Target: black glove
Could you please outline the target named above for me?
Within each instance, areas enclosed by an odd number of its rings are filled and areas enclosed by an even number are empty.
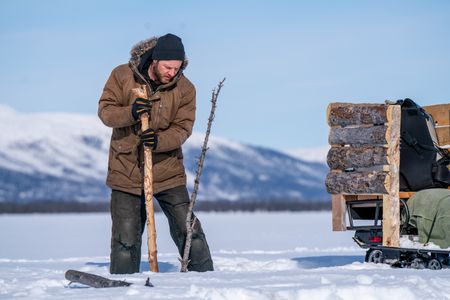
[[[146,130],[142,132],[142,133],[140,136],[140,141],[145,147],[149,147],[153,149],[156,149],[158,140],[157,135],[154,131],[154,130],[150,128]]]
[[[142,114],[146,112],[150,112],[151,110],[151,103],[149,100],[142,98],[136,98],[133,104],[132,105],[132,114],[135,120],[137,120],[141,115]]]

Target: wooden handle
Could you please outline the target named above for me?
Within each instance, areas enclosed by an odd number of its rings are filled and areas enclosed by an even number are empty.
[[[144,147],[144,190],[146,210],[147,220],[147,232],[148,254],[150,269],[153,272],[159,272],[157,258],[156,229],[154,215],[153,194],[153,190],[152,151],[150,147]],[[144,131],[149,128],[149,115],[145,113],[140,116],[141,124],[141,130]],[[137,89],[136,94],[140,97],[144,98],[148,98],[145,89]]]

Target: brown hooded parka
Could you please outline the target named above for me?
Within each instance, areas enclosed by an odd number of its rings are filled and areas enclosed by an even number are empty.
[[[131,110],[132,104],[137,97],[133,89],[140,88],[145,88],[153,103],[150,118],[150,126],[158,135],[157,147],[153,152],[153,186],[155,194],[174,187],[186,184],[186,176],[183,164],[183,158],[181,146],[191,134],[195,118],[196,103],[195,105],[196,94],[195,87],[182,73],[188,64],[186,59],[178,73],[169,83],[159,86],[154,92],[141,72],[139,67],[144,63],[143,59],[156,44],[157,38],[156,37],[143,41],[134,46],[131,51],[131,58],[128,64],[120,65],[114,69],[106,83],[99,101],[98,115],[105,125],[113,128],[110,147],[107,179],[106,183],[110,188],[134,194],[141,195],[143,187],[143,155],[142,147],[139,143],[140,123],[133,118]]]

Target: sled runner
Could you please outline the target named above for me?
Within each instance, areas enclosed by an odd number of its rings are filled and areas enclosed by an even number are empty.
[[[408,98],[394,103],[382,104],[366,104],[330,103],[327,112],[327,118],[330,129],[329,142],[331,146],[327,159],[330,171],[326,179],[327,190],[332,196],[333,231],[355,230],[354,240],[361,247],[367,249],[366,261],[381,263],[388,263],[394,266],[405,267],[438,269],[449,265],[449,250],[436,248],[430,249],[423,246],[402,247],[400,241],[410,238],[414,240],[418,238],[418,230],[409,224],[409,210],[407,202],[417,191],[432,188],[447,188],[450,182],[447,157],[450,144],[450,104],[435,105],[421,108]],[[348,227],[346,220],[348,214]]]

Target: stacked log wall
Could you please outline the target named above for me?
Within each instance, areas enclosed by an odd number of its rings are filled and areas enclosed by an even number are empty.
[[[331,103],[327,110],[327,120],[330,127],[329,142],[331,147],[327,157],[327,161],[330,171],[326,179],[326,187],[328,192],[333,195],[332,201],[333,213],[333,230],[345,230],[345,200],[358,199],[357,195],[370,195],[383,197],[383,244],[389,246],[398,246],[399,242],[399,156],[400,134],[400,105]]]
[[[395,147],[398,153],[400,122],[400,109],[399,105],[331,103],[327,111],[327,119],[330,126],[329,141],[331,148],[327,156],[327,163],[331,170],[326,179],[327,191],[332,194],[387,194],[390,182],[390,161],[396,161],[389,157],[389,147]],[[392,130],[399,132],[394,136],[397,140],[393,141]],[[391,151],[390,155],[399,155]],[[395,116],[390,116],[394,110]],[[396,127],[392,129],[394,123]]]

